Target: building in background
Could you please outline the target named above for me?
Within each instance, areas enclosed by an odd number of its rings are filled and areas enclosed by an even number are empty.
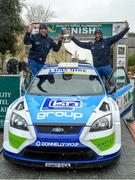
[[[128,40],[128,57],[129,57],[135,54],[135,33],[129,33]]]

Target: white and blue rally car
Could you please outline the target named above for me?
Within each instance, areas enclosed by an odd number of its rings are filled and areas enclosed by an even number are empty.
[[[131,111],[133,102],[132,101],[132,87],[123,68],[118,68],[115,70],[110,78],[106,87],[105,86],[95,69],[90,64],[66,63],[60,63],[57,65],[47,65],[34,77],[27,90],[24,96],[22,96],[10,105],[6,115],[4,127],[4,132],[3,153],[5,158],[11,160],[16,163],[20,163],[26,165],[62,168],[73,168],[100,167],[116,161],[120,157],[121,147],[121,125],[120,118]]]

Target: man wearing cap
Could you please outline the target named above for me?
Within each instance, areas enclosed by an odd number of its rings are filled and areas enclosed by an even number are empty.
[[[28,64],[33,76],[36,75],[39,70],[43,67],[46,60],[46,58],[50,50],[51,49],[56,52],[59,51],[60,48],[62,44],[62,36],[60,36],[60,37],[57,44],[48,36],[48,31],[47,27],[45,23],[41,23],[39,27],[39,33],[35,34],[32,34],[33,26],[34,25],[29,25],[28,29],[24,37],[24,44],[29,45],[31,44],[31,47],[29,51],[28,60]]]
[[[103,38],[103,35],[101,30],[99,29],[96,30],[94,34],[95,36],[95,40],[90,42],[81,42],[74,37],[74,36],[71,38],[73,42],[77,45],[82,48],[91,50],[91,54],[92,53],[94,67],[96,68],[98,72],[101,77],[101,78],[105,78],[107,79],[110,74],[111,74],[112,70],[111,66],[109,60],[110,62],[110,46],[115,43],[119,40],[127,33],[129,29],[129,25],[127,21],[125,21],[125,29],[118,34],[108,38]]]

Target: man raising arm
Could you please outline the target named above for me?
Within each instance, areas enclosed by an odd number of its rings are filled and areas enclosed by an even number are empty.
[[[29,26],[27,31],[24,37],[24,44],[29,45],[31,45],[31,47],[29,51],[28,60],[28,64],[33,76],[37,74],[38,71],[43,67],[46,60],[48,54],[51,49],[56,52],[59,51],[60,48],[62,44],[62,37],[60,37],[57,44],[48,36],[48,29],[45,23],[41,23],[39,27],[39,33],[35,34],[32,34],[33,26],[34,25],[31,25]]]
[[[110,49],[111,45],[115,43],[121,39],[128,31],[129,29],[129,25],[127,21],[125,21],[125,29],[116,35],[113,36],[108,38],[103,38],[102,30],[98,29],[94,32],[95,38],[94,42],[82,42],[78,40],[74,37],[71,38],[74,43],[80,47],[91,50],[91,54],[92,53],[94,67],[96,68],[98,72],[102,79],[103,78],[109,78],[107,77],[111,74],[112,70],[110,63]]]

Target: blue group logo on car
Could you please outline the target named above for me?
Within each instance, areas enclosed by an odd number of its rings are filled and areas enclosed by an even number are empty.
[[[43,120],[48,118],[48,121],[52,116],[56,118],[61,118],[63,117],[73,119],[75,120],[77,118],[81,119],[83,116],[82,112],[75,111],[77,110],[75,109],[80,109],[81,111],[82,105],[82,101],[78,100],[76,100],[65,98],[46,98],[43,102],[41,106],[40,110],[37,114],[36,120]]]
[[[43,103],[41,107],[40,111],[57,110],[61,110],[62,112],[62,110],[71,111],[75,110],[75,108],[81,108],[82,106],[82,102],[78,100],[73,101],[73,100],[64,99],[60,99],[52,98],[54,99],[50,98],[46,98]]]

